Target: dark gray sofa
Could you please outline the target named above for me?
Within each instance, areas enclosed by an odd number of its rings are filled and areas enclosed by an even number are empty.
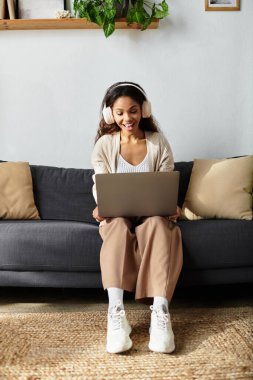
[[[41,219],[32,221],[0,220],[0,286],[31,287],[98,288],[102,287],[99,264],[99,254],[102,241],[98,232],[98,225],[92,217],[92,211],[95,205],[91,191],[93,170],[87,169],[68,169],[44,166],[31,165],[35,200]],[[184,264],[178,286],[247,283],[253,282],[253,221],[239,220],[202,220],[198,221],[179,221],[183,239]],[[181,171],[179,198],[179,205],[182,205],[187,190],[193,163],[189,162],[180,162],[175,164],[175,169]]]

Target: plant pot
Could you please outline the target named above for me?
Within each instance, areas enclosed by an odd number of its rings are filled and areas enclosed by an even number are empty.
[[[73,6],[73,4],[74,0],[66,0],[66,10],[69,10],[71,14],[71,17],[79,18],[79,14],[77,13],[76,17],[75,14],[75,12]]]

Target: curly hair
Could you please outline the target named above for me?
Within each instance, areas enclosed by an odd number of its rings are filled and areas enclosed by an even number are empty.
[[[118,98],[123,96],[127,96],[131,98],[138,103],[141,107],[143,103],[147,99],[141,91],[145,92],[144,91],[141,86],[133,82],[117,82],[108,88],[103,99],[101,107],[101,117],[95,140],[95,144],[99,138],[106,134],[112,134],[120,131],[120,127],[115,123],[111,124],[107,124],[104,119],[102,112],[104,106],[108,107],[112,107],[114,103]],[[150,131],[157,132],[158,130],[157,122],[155,120],[152,115],[148,118],[141,118],[139,126],[141,130],[146,131]],[[136,88],[135,86],[139,87],[140,89]]]

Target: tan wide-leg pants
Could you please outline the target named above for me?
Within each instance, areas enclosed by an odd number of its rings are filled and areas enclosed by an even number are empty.
[[[103,241],[100,256],[100,261],[102,276],[103,288],[115,287],[123,289],[127,291],[135,291],[135,296],[136,300],[145,299],[156,296],[161,296],[166,298],[170,301],[174,292],[181,269],[183,260],[181,232],[178,226],[164,217],[154,216],[155,217],[137,218],[109,218],[100,223],[99,231]]]

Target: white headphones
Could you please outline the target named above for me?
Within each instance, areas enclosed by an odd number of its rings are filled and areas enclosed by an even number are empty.
[[[151,115],[151,104],[147,97],[145,93],[141,88],[136,85],[129,83],[123,83],[114,87],[113,89],[122,86],[131,86],[137,88],[145,97],[147,99],[143,102],[142,107],[142,117],[145,118],[149,118]],[[106,124],[112,124],[116,121],[115,120],[113,116],[111,107],[106,107],[106,105],[105,104],[102,113]]]

